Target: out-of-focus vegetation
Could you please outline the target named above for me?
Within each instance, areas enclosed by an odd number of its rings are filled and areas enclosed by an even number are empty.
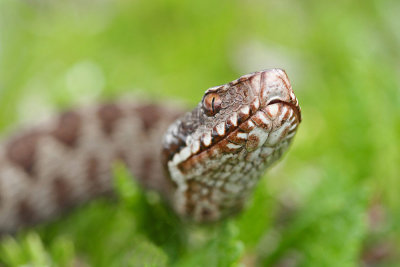
[[[116,186],[120,200],[112,203],[104,200],[95,201],[56,222],[19,233],[16,237],[5,238],[0,244],[0,266],[73,266],[389,266],[395,266],[399,263],[400,231],[400,151],[400,2],[395,0],[321,1],[204,0],[200,1],[166,0],[84,0],[78,1],[0,0],[0,127],[4,133],[14,126],[37,120],[62,108],[99,99],[118,97],[139,91],[158,99],[181,99],[192,105],[198,102],[206,88],[230,81],[245,73],[272,67],[280,67],[286,69],[302,108],[303,121],[290,152],[284,159],[265,175],[248,207],[240,216],[216,225],[200,226],[183,224],[159,201],[156,195],[142,192],[131,180],[122,167],[116,167]]]

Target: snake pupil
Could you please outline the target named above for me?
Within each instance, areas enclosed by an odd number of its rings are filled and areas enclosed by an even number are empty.
[[[218,94],[213,92],[206,95],[203,100],[203,109],[205,112],[207,116],[213,116],[218,113],[221,107],[221,105],[222,101],[220,96]]]

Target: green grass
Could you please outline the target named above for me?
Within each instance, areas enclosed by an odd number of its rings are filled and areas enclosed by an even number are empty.
[[[245,73],[271,67],[280,67],[286,69],[302,108],[303,121],[289,154],[264,176],[247,209],[237,217],[214,225],[202,226],[183,223],[161,202],[156,194],[142,191],[133,183],[123,167],[116,166],[116,189],[119,197],[111,201],[101,199],[77,210],[55,222],[21,232],[17,236],[5,238],[0,244],[0,265],[65,266],[84,264],[96,266],[232,266],[273,265],[295,263],[299,266],[359,266],[362,258],[382,248],[389,252],[376,266],[395,266],[399,259],[400,231],[398,224],[400,217],[400,164],[400,41],[398,17],[400,4],[394,0],[340,1],[263,1],[259,0],[241,1],[186,1],[174,0],[134,1],[116,0],[92,1],[0,0],[0,129],[5,133],[17,125],[31,123],[46,114],[72,105],[119,97],[136,91],[157,99],[180,99],[192,106],[198,102],[206,88],[230,81]],[[371,226],[368,217],[375,208],[383,213]]]

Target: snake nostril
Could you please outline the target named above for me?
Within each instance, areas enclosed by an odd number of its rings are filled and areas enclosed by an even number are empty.
[[[274,104],[281,104],[290,106],[295,114],[299,121],[301,121],[301,113],[300,108],[298,104],[298,102],[296,98],[293,99],[295,99],[294,101],[292,100],[289,102],[283,101],[279,99],[275,98],[277,99],[273,99],[267,104],[266,109],[271,117],[273,114],[277,113],[279,109],[279,106]]]

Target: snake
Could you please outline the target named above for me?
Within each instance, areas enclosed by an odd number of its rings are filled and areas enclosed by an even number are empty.
[[[123,99],[72,108],[34,125],[21,128],[3,140],[0,145],[0,233],[13,233],[22,228],[52,220],[72,209],[97,197],[113,193],[113,167],[115,162],[121,161],[141,186],[147,190],[156,191],[181,218],[200,223],[214,222],[238,213],[245,205],[258,181],[268,167],[281,158],[291,143],[301,121],[301,111],[286,72],[282,69],[274,68],[247,74],[227,84],[210,88],[205,92],[201,102],[190,112],[167,101],[157,103]]]

